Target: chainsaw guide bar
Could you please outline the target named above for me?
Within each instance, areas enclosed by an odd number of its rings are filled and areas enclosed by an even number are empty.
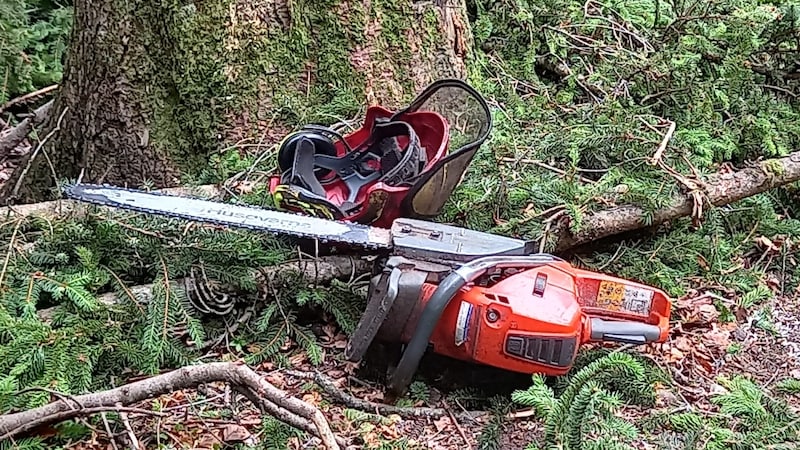
[[[65,187],[64,192],[69,198],[102,206],[124,209],[149,214],[226,226],[320,240],[322,243],[335,242],[358,245],[370,249],[389,249],[393,247],[389,230],[343,221],[335,221],[296,213],[273,210],[250,205],[246,206],[214,201],[188,196],[176,196],[155,192],[151,192],[105,185],[77,184]]]
[[[305,215],[301,213],[275,210],[248,205],[240,205],[187,196],[178,196],[106,185],[76,184],[64,188],[65,196],[76,200],[101,206],[123,209],[154,215],[244,229],[318,240],[322,243],[338,243],[358,246],[372,251],[391,250],[394,254],[455,265],[484,256],[503,254],[510,255],[522,255],[530,253],[532,243],[525,241],[437,223],[407,218],[395,219],[390,230],[342,220],[334,220]]]

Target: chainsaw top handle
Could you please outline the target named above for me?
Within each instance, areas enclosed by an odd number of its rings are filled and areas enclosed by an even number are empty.
[[[389,392],[399,397],[404,394],[412,379],[426,350],[431,337],[444,310],[460,289],[493,268],[524,268],[528,269],[564,260],[553,255],[540,253],[527,256],[490,256],[476,259],[466,263],[450,273],[447,277],[443,279],[427,303],[421,315],[416,329],[393,373],[389,376],[388,383]]]

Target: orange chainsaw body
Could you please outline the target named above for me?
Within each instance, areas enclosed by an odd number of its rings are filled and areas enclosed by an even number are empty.
[[[562,375],[570,371],[580,345],[591,342],[634,340],[640,331],[648,336],[648,342],[662,342],[668,338],[671,301],[663,291],[639,283],[576,268],[564,261],[556,261],[543,266],[525,270],[493,280],[491,276],[460,289],[444,310],[430,338],[430,344],[435,353],[461,360],[483,364],[521,373],[541,373],[552,376]],[[420,287],[416,303],[408,309],[408,314],[391,314],[388,320],[394,323],[384,328],[398,330],[400,335],[389,336],[390,331],[379,333],[381,340],[398,340],[407,344],[416,331],[419,318],[437,286],[435,282],[426,281]],[[618,333],[620,324],[627,327],[626,336]],[[598,326],[610,329],[612,333],[603,334]]]

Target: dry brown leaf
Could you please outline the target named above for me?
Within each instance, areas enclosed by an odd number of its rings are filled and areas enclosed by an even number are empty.
[[[326,372],[327,376],[332,379],[339,381],[342,379],[346,378],[346,374],[344,370],[337,369],[333,369]]]
[[[666,407],[675,405],[680,403],[677,397],[671,390],[667,389],[660,384],[662,383],[656,383],[656,405],[660,407]]]
[[[443,416],[438,419],[434,420],[434,425],[436,428],[436,430],[440,432],[445,429],[452,425],[451,419],[447,416]]]
[[[672,347],[671,349],[670,347],[669,357],[666,359],[670,362],[673,362],[681,360],[685,357],[685,354],[676,348]]]
[[[333,339],[336,335],[336,326],[332,324],[326,324],[322,326],[322,330],[323,332],[328,338]]]
[[[380,427],[381,433],[384,437],[392,439],[399,439],[401,436],[398,430],[392,425],[381,425]]]
[[[755,242],[759,244],[763,247],[772,251],[779,251],[779,248],[768,238],[764,236],[761,236],[757,238],[756,237]]]
[[[246,440],[252,436],[248,429],[240,425],[236,424],[227,424],[222,431],[222,440],[225,442],[241,442]]]
[[[347,344],[349,339],[346,335],[339,333],[341,334],[336,335],[335,339],[333,343],[333,347],[337,349],[343,349],[347,347]]]
[[[366,448],[378,448],[381,444],[381,440],[379,435],[374,429],[364,434],[362,438],[363,438],[364,442]]]
[[[718,348],[727,348],[730,344],[730,332],[726,330],[719,328],[716,324],[712,324],[712,330],[708,331],[703,334],[703,338],[708,341],[712,343]]]
[[[232,187],[235,191],[240,194],[245,194],[250,193],[255,189],[256,183],[252,181],[239,181],[234,183]]]
[[[322,398],[319,392],[317,391],[314,391],[307,393],[302,396],[302,400],[305,402],[315,406],[318,406]]]
[[[273,372],[265,375],[264,377],[267,381],[274,385],[279,387],[285,385],[286,380],[284,374],[280,372]]]
[[[304,353],[299,353],[289,358],[289,362],[290,362],[292,367],[296,367],[307,361],[307,355]]]
[[[689,338],[685,336],[677,336],[673,341],[673,346],[679,350],[686,352],[690,352],[693,346],[693,342]]]
[[[214,429],[202,434],[195,444],[193,448],[198,450],[203,449],[213,449],[219,446],[220,441],[222,440],[218,429]]]

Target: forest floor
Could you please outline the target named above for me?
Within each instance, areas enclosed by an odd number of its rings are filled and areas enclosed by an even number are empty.
[[[692,291],[676,300],[674,324],[668,343],[637,348],[624,347],[623,351],[644,356],[671,376],[673,383],[658,385],[656,408],[624,405],[618,414],[631,423],[642,424],[656,412],[694,412],[716,414],[718,407],[710,399],[724,390],[718,382],[720,376],[749,375],[761,388],[770,391],[782,380],[800,379],[800,292],[784,288],[789,274],[778,271],[764,274],[773,294],[766,302],[744,308],[734,289],[698,281]],[[486,392],[507,397],[516,390],[528,388],[530,377],[511,375],[441,360],[427,360],[421,371],[429,375],[410,395],[410,407],[444,408],[449,414],[436,418],[402,418],[395,415],[379,418],[364,410],[361,416],[348,407],[332,400],[330,395],[306,379],[298,378],[268,362],[252,367],[276,386],[324,411],[336,434],[363,448],[414,448],[447,449],[480,448],[522,449],[542,436],[543,422],[523,407],[506,412],[501,422],[491,412],[474,419],[463,417],[467,406],[457,401],[446,401],[453,382],[467,387],[472,383]],[[217,383],[198,389],[175,392],[131,406],[157,410],[168,415],[159,417],[131,414],[128,418],[131,433],[147,448],[219,448],[223,444],[236,444],[244,449],[287,429],[267,424],[259,411],[224,384]],[[290,345],[292,370],[321,373],[330,378],[340,390],[361,399],[382,402],[384,392],[379,380],[340,358],[348,337],[331,324],[319,324],[323,334],[318,337],[325,352],[323,365],[314,366],[302,352]],[[773,242],[763,236],[756,239],[760,253],[751,253],[741,264],[747,267],[774,260],[785,257],[780,248],[786,242]],[[64,447],[79,450],[119,449],[106,430],[98,426],[91,435]],[[644,432],[635,446],[642,449],[671,448],[659,433]],[[202,356],[203,361],[237,359],[227,342]],[[15,159],[29,148],[24,144],[0,166],[0,184],[13,169]],[[313,441],[301,433],[287,440],[291,449],[309,448]],[[730,293],[724,297],[713,292]]]
[[[779,380],[800,379],[800,292],[789,292],[779,295],[751,310],[737,309],[736,299],[727,300],[699,290],[676,300],[677,318],[668,343],[643,347],[625,347],[623,351],[643,355],[672,375],[673,385],[658,385],[656,409],[625,405],[618,414],[632,423],[642,423],[656,411],[673,413],[691,411],[713,414],[718,409],[709,398],[725,390],[715,381],[721,376],[747,375],[764,389],[771,390]],[[268,362],[254,368],[276,386],[323,409],[337,435],[350,439],[356,447],[453,449],[478,448],[522,449],[542,435],[542,421],[521,408],[510,411],[502,422],[494,445],[482,438],[492,418],[489,414],[473,419],[463,417],[464,405],[446,402],[444,393],[437,390],[437,384],[448,380],[431,380],[422,392],[411,393],[414,405],[448,409],[453,414],[436,418],[406,419],[391,415],[376,421],[375,416],[359,418],[348,415],[347,406],[333,401],[329,395],[307,380],[295,377]],[[169,412],[167,417],[130,416],[130,426],[139,440],[152,449],[160,435],[160,444],[177,448],[214,448],[223,443],[256,444],[273,430],[264,427],[261,414],[245,400],[234,402],[230,388],[218,383],[195,390],[180,391],[144,402],[139,407]],[[328,323],[321,340],[326,353],[324,364],[315,368],[301,352],[291,358],[292,370],[324,373],[341,390],[361,399],[379,402],[384,398],[380,382],[360,375],[357,367],[339,359],[348,338]],[[509,383],[499,381],[503,374],[479,381],[484,386],[496,382],[495,393],[508,396],[516,389],[526,389],[526,376]],[[114,449],[105,431],[97,430],[90,439],[74,443],[72,449]],[[641,449],[670,448],[658,434],[644,433],[635,446]],[[207,361],[231,359],[231,354],[223,346],[201,358]],[[458,366],[442,378],[457,372],[466,380],[487,375],[471,374],[469,366]],[[300,436],[288,439],[292,449],[310,448],[310,440]],[[448,362],[426,361],[428,373],[447,370]],[[722,300],[733,313],[728,319],[722,318],[714,302]],[[779,274],[775,274],[776,289],[780,291]]]

